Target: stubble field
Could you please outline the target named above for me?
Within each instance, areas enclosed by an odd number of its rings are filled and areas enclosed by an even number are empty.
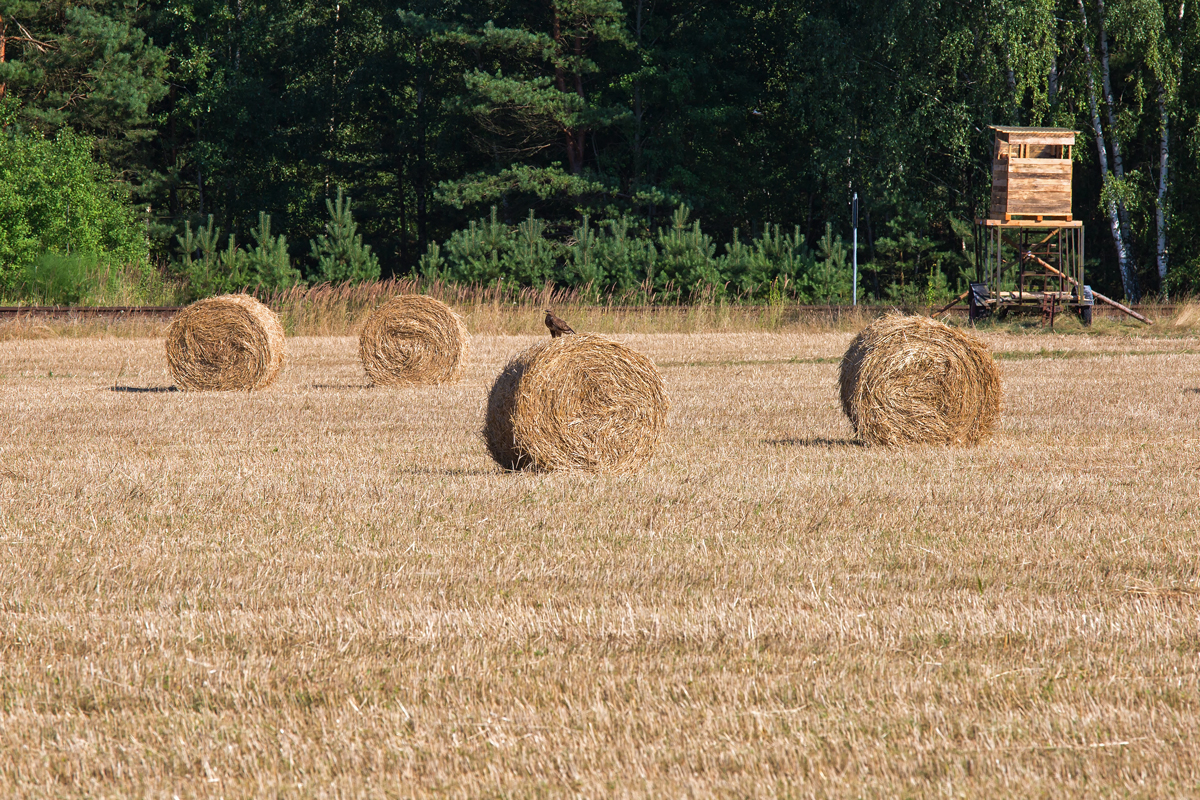
[[[477,336],[464,382],[435,389],[367,389],[352,337],[292,338],[281,382],[257,394],[172,392],[159,338],[97,338],[0,341],[0,795],[117,797],[708,796],[1194,796],[1200,788],[1200,338],[984,334],[1000,360],[1006,399],[997,437],[979,449],[857,447],[837,404],[836,368],[851,332],[779,334],[651,334],[620,337],[659,364],[672,400],[668,440],[645,472],[632,477],[501,473],[477,436],[490,380],[532,336]]]

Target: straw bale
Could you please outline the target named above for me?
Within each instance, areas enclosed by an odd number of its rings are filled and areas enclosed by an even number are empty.
[[[244,294],[233,294],[199,300],[176,314],[167,331],[165,344],[168,366],[179,388],[187,390],[261,390],[275,381],[282,370],[285,358],[285,334],[278,317],[266,306],[254,298]]]
[[[841,361],[839,381],[842,407],[860,439],[869,444],[896,445],[915,443],[974,445],[990,436],[1000,413],[1001,389],[999,371],[989,350],[973,333],[950,327],[928,317],[891,314],[864,328],[852,342]]]
[[[360,336],[360,359],[369,378],[376,385],[442,384],[455,382],[460,378],[468,356],[468,334],[460,317],[441,301],[423,295],[399,295],[389,300],[374,311],[367,320]]]
[[[646,464],[661,440],[669,403],[659,371],[649,358],[618,342],[593,334],[579,334],[540,342],[517,355],[501,372],[489,393],[483,437],[493,458],[505,469],[572,470],[595,472],[634,472]]]

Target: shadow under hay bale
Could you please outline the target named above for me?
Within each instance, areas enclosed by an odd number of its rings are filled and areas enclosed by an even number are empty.
[[[400,295],[393,298],[376,309],[367,320],[360,336],[360,359],[371,382],[376,385],[432,385],[455,382],[460,378],[468,356],[468,334],[460,317],[441,301],[421,295]]]
[[[860,331],[841,360],[839,380],[841,405],[860,439],[869,444],[896,445],[919,443],[973,445],[989,437],[999,417],[1001,394],[999,370],[988,348],[974,334],[951,327],[927,317],[892,314],[877,321]]]
[[[107,388],[113,392],[136,393],[168,393],[178,391],[178,386],[139,387],[115,385]]]
[[[262,389],[274,382],[282,370],[285,357],[285,334],[278,318],[267,306],[244,294],[234,294],[200,300],[177,313],[167,331],[165,345],[169,368],[178,386],[186,390],[251,390]]]
[[[670,404],[659,372],[649,358],[618,342],[593,334],[579,334],[540,342],[517,355],[500,373],[489,393],[483,437],[492,456],[505,469],[573,470],[616,473],[636,471],[647,463],[659,444]]]

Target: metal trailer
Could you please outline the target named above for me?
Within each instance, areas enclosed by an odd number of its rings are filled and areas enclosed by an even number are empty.
[[[974,320],[995,314],[1002,317],[1012,312],[1038,312],[1053,322],[1054,315],[1063,310],[1074,310],[1085,324],[1090,324],[1095,297],[1085,281],[1084,268],[1085,258],[1082,221],[1010,220],[988,218],[976,221],[976,283],[972,283],[967,299],[970,319]]]

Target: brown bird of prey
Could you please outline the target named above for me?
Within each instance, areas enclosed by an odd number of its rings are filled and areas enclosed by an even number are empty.
[[[557,338],[564,334],[574,334],[575,332],[567,323],[553,314],[550,310],[546,310],[545,323],[550,332],[552,338]]]

